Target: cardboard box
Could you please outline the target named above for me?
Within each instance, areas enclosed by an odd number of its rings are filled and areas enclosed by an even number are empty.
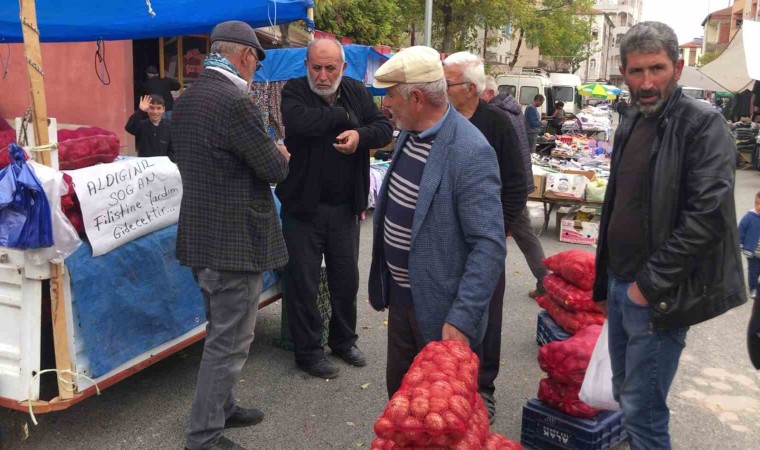
[[[544,194],[545,186],[546,179],[545,174],[540,174],[538,175],[534,174],[533,177],[534,188],[533,192],[528,194],[528,198],[532,198],[537,199],[543,198]]]
[[[578,175],[582,175],[586,177],[588,180],[592,180],[597,177],[596,176],[596,172],[592,170],[580,170],[566,169],[562,169],[561,173]]]
[[[546,175],[544,198],[582,200],[585,198],[585,189],[589,179],[585,176],[580,174],[562,173],[550,173]]]
[[[597,214],[594,208],[573,208],[561,221],[559,241],[563,242],[587,245],[596,246],[598,238],[601,214]],[[594,216],[589,220],[581,220],[578,218],[579,212],[590,213]]]

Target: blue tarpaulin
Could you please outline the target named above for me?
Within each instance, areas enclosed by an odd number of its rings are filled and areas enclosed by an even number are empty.
[[[289,48],[287,49],[274,49],[266,51],[267,56],[262,62],[262,68],[255,73],[254,82],[266,82],[283,81],[307,75],[304,63],[306,56],[306,48]],[[345,45],[344,49],[347,65],[344,75],[370,85],[374,79],[374,73],[390,56],[379,53],[373,47],[358,45]],[[374,95],[384,95],[384,90],[371,90]]]
[[[189,268],[180,266],[175,256],[176,232],[177,226],[173,225],[137,239],[98,257],[93,258],[91,246],[86,241],[64,261],[70,274],[70,283],[77,339],[82,341],[89,363],[92,378],[100,377],[133,358],[189,331],[206,321],[203,298]],[[269,271],[264,274],[263,290],[278,282],[277,273]]]
[[[307,19],[307,8],[313,7],[313,0],[220,0],[208,1],[186,0],[152,0],[151,5],[155,16],[151,15],[147,2],[143,0],[36,0],[36,7],[41,42],[72,42],[152,38],[210,33],[214,25],[227,20],[242,20],[255,27],[287,23]],[[23,42],[18,0],[0,0],[0,42]]]

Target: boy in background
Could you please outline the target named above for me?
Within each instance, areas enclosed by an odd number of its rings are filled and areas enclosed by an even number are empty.
[[[162,96],[154,94],[141,97],[138,110],[128,119],[125,130],[135,136],[138,155],[140,157],[168,156],[173,162],[174,158],[171,140],[169,120],[162,117],[166,107]]]
[[[741,220],[738,226],[739,234],[739,239],[742,253],[747,257],[748,265],[748,284],[751,298],[756,298],[758,282],[760,276],[760,192],[758,192],[755,197],[754,209],[747,212]]]

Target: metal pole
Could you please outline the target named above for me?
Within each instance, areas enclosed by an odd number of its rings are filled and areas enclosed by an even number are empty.
[[[432,47],[431,43],[432,39],[432,12],[433,0],[425,0],[425,18],[424,41],[424,46]]]

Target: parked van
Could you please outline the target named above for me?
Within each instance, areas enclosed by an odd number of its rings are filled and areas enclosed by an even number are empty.
[[[545,101],[539,111],[542,115],[550,116],[554,113],[555,98],[550,78],[548,72],[541,69],[528,69],[522,68],[513,73],[498,76],[496,82],[499,92],[508,92],[515,97],[524,108],[531,103],[536,95],[540,94],[545,97]]]
[[[577,88],[581,84],[581,78],[577,75],[566,73],[550,73],[550,79],[556,103],[560,101],[564,103],[564,109],[566,113],[571,113],[575,114],[581,110],[581,100]]]

